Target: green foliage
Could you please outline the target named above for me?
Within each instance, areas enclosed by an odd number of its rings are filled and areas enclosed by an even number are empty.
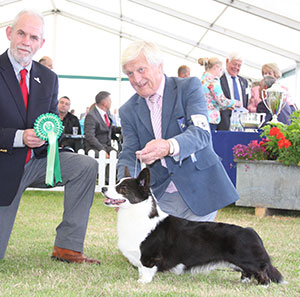
[[[300,109],[291,115],[291,119],[292,123],[290,125],[286,125],[281,123],[274,124],[265,126],[263,129],[265,131],[260,135],[268,140],[265,144],[266,150],[270,153],[268,159],[277,160],[285,165],[300,165]]]

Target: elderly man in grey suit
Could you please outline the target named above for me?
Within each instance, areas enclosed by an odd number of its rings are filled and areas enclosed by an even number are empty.
[[[6,250],[15,219],[21,197],[27,187],[45,187],[45,180],[47,161],[46,157],[48,144],[38,138],[33,128],[36,118],[45,113],[57,113],[58,78],[56,74],[44,66],[32,60],[33,56],[44,45],[44,21],[42,15],[34,11],[24,10],[17,15],[12,25],[7,27],[6,31],[10,44],[10,48],[0,56],[0,177],[0,259],[4,258]],[[65,185],[65,194],[63,219],[56,229],[56,236],[52,258],[67,262],[100,264],[100,261],[87,258],[82,253],[89,215],[89,211],[93,201],[98,165],[96,161],[89,157],[65,152],[61,152],[60,157],[62,180],[61,185]]]
[[[123,176],[125,165],[129,168],[131,175],[136,175],[137,160],[141,160],[149,166],[151,174],[151,188],[162,210],[173,215],[195,221],[210,221],[214,220],[217,210],[234,202],[238,199],[238,195],[223,167],[219,158],[213,150],[207,112],[207,105],[200,80],[195,77],[183,79],[172,77],[167,77],[163,72],[163,60],[159,50],[155,44],[143,41],[137,41],[129,46],[122,55],[122,66],[136,92],[119,110],[122,126],[123,144],[118,163],[118,179]]]
[[[111,106],[111,98],[110,93],[105,91],[101,91],[96,95],[95,100],[95,107],[90,110],[86,116],[84,124],[85,138],[84,144],[86,153],[91,150],[94,150],[97,159],[99,155],[99,151],[105,150],[108,158],[110,151],[115,150],[111,144],[112,136],[121,131],[120,127],[116,127],[113,123],[109,115],[109,111]]]
[[[238,75],[243,62],[243,57],[238,53],[233,52],[229,54],[226,60],[226,69],[224,73],[220,79],[222,89],[224,94],[226,98],[230,98],[241,101],[241,106],[246,109],[248,105],[248,93],[247,95],[248,87],[248,83],[246,79]],[[217,125],[217,130],[229,130],[231,121],[232,109],[221,110],[221,122]]]

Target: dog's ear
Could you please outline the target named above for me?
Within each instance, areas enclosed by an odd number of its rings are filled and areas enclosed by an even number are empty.
[[[150,187],[150,170],[148,168],[144,168],[140,173],[138,177],[137,176],[137,181],[139,185],[143,187],[148,188]]]
[[[128,166],[125,166],[124,169],[124,177],[131,177],[130,172]]]

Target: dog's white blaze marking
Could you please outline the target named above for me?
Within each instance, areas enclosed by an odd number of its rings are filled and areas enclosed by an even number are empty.
[[[186,266],[183,264],[181,263],[177,265],[171,269],[170,268],[170,272],[174,273],[178,275],[182,274],[184,271]]]
[[[240,270],[240,268],[228,262],[220,261],[222,262],[212,263],[208,263],[210,264],[200,266],[192,267],[190,271],[192,274],[203,273],[208,273],[211,271],[215,270],[219,268],[224,268],[228,267],[233,269],[241,271]]]

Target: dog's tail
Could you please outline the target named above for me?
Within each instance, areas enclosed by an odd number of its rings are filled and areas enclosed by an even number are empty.
[[[277,283],[283,283],[284,281],[283,277],[277,268],[276,268],[270,263],[267,268],[267,272],[268,276],[272,282]]]

